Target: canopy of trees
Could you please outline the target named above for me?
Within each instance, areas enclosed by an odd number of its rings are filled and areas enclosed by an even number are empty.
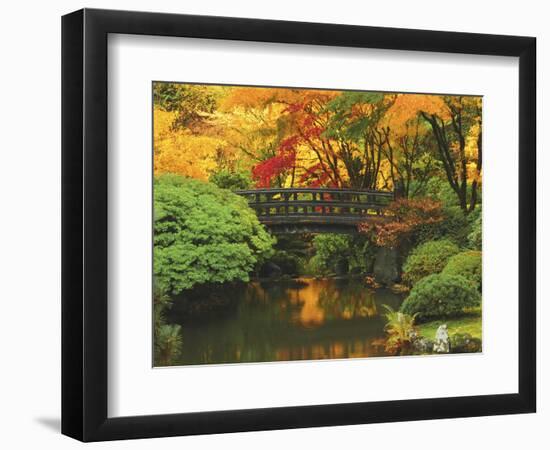
[[[224,172],[224,179],[229,180],[228,173],[243,173],[258,187],[274,187],[323,186],[394,190],[403,199],[426,196],[428,182],[436,176],[448,185],[457,205],[466,214],[474,210],[479,200],[482,170],[482,126],[481,97],[298,89],[195,85],[168,83],[154,83],[154,142],[155,174],[173,173],[204,180],[216,179],[216,172]]]

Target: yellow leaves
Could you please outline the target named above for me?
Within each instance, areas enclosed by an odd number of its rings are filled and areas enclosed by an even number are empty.
[[[477,164],[473,162],[471,162],[467,164],[467,177],[470,182],[476,181],[481,184],[482,178],[482,172],[477,170]]]
[[[386,116],[389,126],[393,128],[400,128],[405,126],[405,124],[416,118],[420,112],[437,115],[445,120],[449,118],[449,112],[442,96],[438,95],[414,94],[397,94],[394,102],[387,112]]]
[[[482,173],[478,169],[477,165],[478,151],[478,138],[481,131],[481,124],[478,122],[473,125],[470,129],[465,144],[465,154],[469,161],[467,164],[467,176],[470,181],[474,181],[475,180],[479,183],[481,183]]]
[[[232,89],[228,96],[221,101],[220,110],[225,111],[230,111],[235,108],[264,108],[269,103],[276,99],[278,90],[269,88],[235,87],[237,88]]]
[[[159,108],[155,108],[154,113],[154,172],[156,176],[165,173],[173,173],[203,180],[207,180],[210,173],[216,166],[216,157],[219,149],[223,148],[224,140],[204,135],[194,135],[187,129],[173,129],[172,124],[175,117],[175,113],[163,111]]]
[[[465,143],[465,153],[468,158],[477,158],[477,154],[478,150],[477,146],[477,142],[481,127],[479,123],[475,123],[470,129]]]
[[[376,93],[375,99],[351,102],[344,91],[261,87],[213,86],[197,86],[186,94],[198,94],[185,101],[187,115],[197,115],[195,120],[179,121],[180,127],[173,126],[177,113],[154,108],[154,174],[170,172],[204,180],[215,170],[251,171],[260,164],[277,156],[281,151],[281,145],[289,139],[297,139],[292,151],[295,165],[281,176],[276,183],[300,185],[317,182],[325,185],[359,183],[361,167],[367,167],[368,158],[377,159],[366,151],[368,138],[371,146],[377,145],[383,150],[375,181],[378,188],[392,188],[392,177],[400,176],[394,168],[425,155],[433,159],[437,159],[437,149],[431,124],[422,119],[422,114],[436,115],[451,138],[447,144],[453,157],[461,158],[459,144],[453,132],[451,117],[455,119],[461,113],[467,118],[462,133],[466,140],[465,150],[469,180],[482,178],[476,167],[478,137],[481,126],[481,97],[469,97],[417,94]],[[216,107],[195,110],[195,96],[198,100],[214,98]],[[368,127],[370,134],[364,132]]]

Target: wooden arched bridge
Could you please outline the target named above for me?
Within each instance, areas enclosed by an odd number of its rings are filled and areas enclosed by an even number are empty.
[[[358,233],[357,225],[362,222],[369,221],[379,221],[385,219],[384,210],[394,198],[394,193],[390,191],[360,190],[333,188],[263,188],[251,190],[242,190],[235,192],[247,198],[250,207],[255,210],[260,221],[274,233],[324,232],[329,233]]]

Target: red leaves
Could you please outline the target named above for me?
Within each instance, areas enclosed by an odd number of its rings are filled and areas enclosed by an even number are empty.
[[[292,151],[285,154],[277,155],[262,162],[255,166],[252,171],[253,178],[257,181],[256,187],[270,187],[272,178],[282,173],[293,166],[295,162],[296,153]]]
[[[257,187],[269,187],[274,177],[282,174],[296,165],[296,159],[297,149],[300,144],[307,144],[311,145],[311,141],[320,138],[324,129],[314,123],[314,116],[305,112],[307,103],[294,103],[287,106],[284,111],[290,113],[303,113],[299,133],[286,138],[280,142],[275,155],[268,159],[257,164],[252,170],[253,177],[257,182]],[[324,173],[322,165],[318,164],[309,169],[306,169],[306,173],[298,179],[300,184],[307,183],[309,186],[316,187],[325,185],[330,176],[326,173]]]
[[[303,103],[295,103],[288,105],[284,110],[284,112],[293,113],[303,111],[305,104]]]
[[[278,148],[278,152],[281,153],[292,151],[294,151],[295,148],[298,144],[300,140],[299,136],[295,135],[285,139],[281,142]]]
[[[390,221],[383,223],[376,223],[364,222],[359,225],[359,231],[365,233],[372,233],[375,241],[377,245],[385,247],[394,247],[398,245],[401,240],[407,237],[421,226],[429,224],[437,223],[443,220],[443,214],[441,208],[441,202],[428,198],[420,198],[416,199],[399,199],[391,203],[385,213],[391,217]]]
[[[329,175],[323,168],[322,163],[318,163],[313,166],[309,168],[304,169],[305,173],[300,177],[299,181],[300,185],[305,185],[309,187],[318,187],[325,186],[327,181],[329,180]]]
[[[305,140],[316,139],[320,137],[322,132],[325,131],[323,128],[315,124],[315,116],[312,114],[307,114],[301,123],[301,134]]]
[[[316,126],[312,126],[312,127],[307,128],[302,132],[304,139],[306,139],[319,138],[321,134],[324,130],[320,127]]]
[[[296,151],[295,149],[298,144],[300,139],[299,136],[291,136],[281,142],[276,155],[256,165],[252,170],[252,176],[257,182],[256,187],[269,187],[273,178],[281,174],[285,171],[294,167],[296,160]]]

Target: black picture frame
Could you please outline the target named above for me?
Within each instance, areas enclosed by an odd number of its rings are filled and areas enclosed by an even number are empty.
[[[536,404],[536,48],[536,38],[530,37],[478,34],[233,18],[84,9],[62,17],[62,433],[83,441],[91,441],[341,425],[535,412]],[[519,57],[519,293],[519,393],[473,396],[271,408],[109,418],[107,414],[108,387],[107,366],[107,245],[108,241],[107,216],[107,38],[110,33],[353,47]]]

